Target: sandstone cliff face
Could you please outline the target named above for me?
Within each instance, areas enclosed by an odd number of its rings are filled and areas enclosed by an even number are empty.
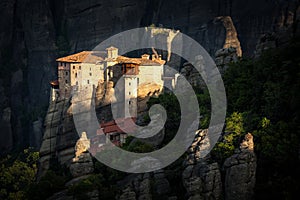
[[[56,78],[56,69],[55,58],[61,55],[91,49],[101,41],[115,33],[137,27],[162,24],[165,28],[173,28],[187,34],[202,44],[211,55],[224,46],[226,39],[226,30],[222,22],[214,19],[221,16],[231,16],[244,55],[252,55],[257,40],[261,34],[274,30],[278,27],[284,27],[289,23],[297,23],[296,14],[298,2],[294,0],[285,1],[281,0],[274,2],[256,0],[252,1],[234,1],[208,0],[204,1],[158,0],[151,1],[129,0],[122,1],[118,0],[107,1],[101,0],[86,1],[76,0],[3,0],[0,4],[1,11],[0,18],[1,32],[0,47],[1,51],[0,60],[1,65],[8,65],[10,73],[21,69],[23,73],[23,78],[15,93],[5,94],[10,101],[19,97],[14,94],[21,93],[20,102],[12,105],[12,120],[14,124],[19,124],[13,131],[14,144],[19,143],[29,143],[29,136],[21,125],[21,118],[27,118],[26,113],[37,113],[32,120],[36,120],[48,104],[49,88],[48,82]],[[19,107],[23,107],[25,114],[19,112]],[[12,73],[3,76],[10,77]]]

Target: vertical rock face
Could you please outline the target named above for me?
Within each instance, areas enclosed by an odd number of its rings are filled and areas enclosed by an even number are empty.
[[[189,198],[189,200],[204,199],[204,200],[209,199],[222,199],[222,186],[221,175],[218,164],[216,163],[208,163],[204,161],[202,161],[195,165],[196,166],[191,166],[187,167],[183,173],[183,179],[184,185],[187,191],[187,194]]]
[[[200,150],[205,146],[207,142],[207,138],[208,130],[198,130],[195,139],[188,151],[188,155],[186,160],[184,163],[185,169],[182,174],[183,183],[187,191],[187,195],[189,198],[189,200],[204,199],[222,199],[222,188],[221,173],[218,164],[209,160],[209,158],[200,159]]]
[[[226,30],[226,37],[225,42],[223,47],[224,49],[231,48],[235,48],[237,56],[241,57],[242,55],[242,51],[239,39],[238,38],[238,34],[231,17],[229,16],[225,16],[216,18],[222,21],[224,26]]]
[[[11,118],[11,109],[12,108],[8,107],[4,109],[3,109],[0,114],[0,127],[2,134],[0,135],[1,147],[2,147],[1,150],[3,151],[7,151],[11,149],[13,144],[13,139],[11,123],[10,124]]]
[[[238,61],[238,57],[237,50],[235,48],[231,47],[229,48],[224,48],[217,51],[215,55],[215,62],[221,74],[223,74],[229,66],[230,63],[233,63]]]
[[[162,199],[168,199],[168,195],[170,191],[170,186],[169,182],[166,178],[165,176],[165,172],[163,170],[159,170],[152,173],[139,174],[139,175],[132,177],[127,177],[127,179],[125,185],[122,185],[123,188],[120,194],[116,198],[116,199],[121,200],[141,200]]]
[[[236,38],[233,29],[224,28],[223,22],[214,19],[219,16],[230,16],[235,27],[244,55],[252,55],[257,41],[261,34],[272,31],[278,27],[284,28],[289,23],[297,24],[296,15],[299,3],[294,0],[273,2],[256,0],[250,2],[240,1],[233,1],[207,0],[203,1],[159,0],[150,1],[130,0],[123,1],[115,0],[110,1],[98,0],[91,1],[71,0],[25,0],[21,1],[11,0],[2,0],[0,4],[1,11],[0,18],[0,24],[2,28],[0,40],[0,63],[9,66],[9,70],[14,72],[21,68],[25,71],[22,83],[27,90],[22,90],[22,105],[29,114],[36,108],[38,114],[48,102],[49,90],[48,82],[56,78],[56,69],[55,58],[61,55],[94,48],[97,44],[115,33],[137,27],[162,24],[165,28],[174,28],[190,36],[201,44],[212,55],[227,43],[226,38]],[[17,105],[11,108],[14,123],[18,120]],[[230,22],[229,18],[224,18],[224,23]],[[16,137],[15,131],[23,132],[16,128],[13,133]]]
[[[44,132],[43,141],[40,150],[40,161],[39,176],[43,175],[49,168],[51,163],[50,163],[52,158],[57,158],[60,164],[65,164],[68,166],[70,165],[74,156],[75,146],[77,141],[78,135],[75,129],[70,108],[69,99],[64,99],[62,100],[58,100],[50,103],[44,124]]]
[[[241,144],[239,150],[232,156],[225,161],[224,165],[225,173],[226,173],[225,180],[225,199],[232,200],[238,200],[242,199],[249,200],[253,198],[255,182],[256,164],[256,157],[254,151],[253,136],[249,133],[248,133]]]
[[[224,197],[229,200],[240,199],[252,199],[255,184],[256,162],[256,157],[254,151],[253,137],[249,132],[245,137],[236,153],[224,161],[223,170],[220,170],[219,165],[212,160],[209,155],[204,158],[198,159],[194,156],[200,153],[201,146],[205,145],[205,137],[207,134],[207,130],[201,130],[196,135],[195,141],[188,151],[187,159],[184,163],[185,168],[182,174],[183,182],[188,196],[190,200],[203,199],[223,199]],[[225,175],[225,182],[222,183],[221,174]]]

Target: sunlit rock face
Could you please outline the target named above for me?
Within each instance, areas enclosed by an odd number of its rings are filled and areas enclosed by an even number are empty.
[[[226,49],[230,48],[234,48],[236,49],[236,53],[238,57],[241,57],[242,55],[242,51],[239,39],[238,38],[238,34],[234,24],[231,17],[229,16],[224,16],[220,17],[215,18],[222,21],[224,26],[226,30],[226,37],[225,42],[223,48]]]
[[[87,137],[86,133],[84,132],[83,132],[80,138],[77,142],[75,148],[75,156],[70,166],[70,171],[73,176],[74,177],[78,177],[83,176],[89,174],[91,174],[94,170],[92,158],[88,150],[90,147],[90,141]]]

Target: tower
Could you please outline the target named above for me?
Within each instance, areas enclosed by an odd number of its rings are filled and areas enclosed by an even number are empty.
[[[118,48],[116,48],[112,46],[106,49],[107,51],[107,58],[110,59],[116,59],[118,56]]]
[[[137,100],[138,82],[138,77],[135,75],[125,75],[127,74],[123,75],[124,81],[124,98],[125,102],[124,113],[124,118],[133,117],[137,117]]]

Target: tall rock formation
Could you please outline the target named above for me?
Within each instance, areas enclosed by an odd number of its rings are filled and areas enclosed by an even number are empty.
[[[237,56],[241,57],[242,55],[242,51],[239,39],[238,38],[238,34],[231,17],[229,16],[224,16],[220,17],[217,17],[217,19],[222,21],[224,26],[226,30],[226,37],[225,42],[223,46],[224,49],[233,48],[237,49],[236,50]]]
[[[249,132],[245,137],[240,146],[239,150],[232,156],[225,160],[224,166],[225,172],[225,199],[232,200],[239,200],[242,199],[249,200],[253,199],[256,176],[255,178],[256,170],[256,156],[254,152],[253,136]]]
[[[114,0],[110,1],[98,0],[91,1],[71,0],[3,0],[0,4],[1,11],[0,18],[1,32],[0,47],[1,51],[0,63],[9,73],[1,75],[0,79],[7,77],[6,89],[10,88],[10,80],[13,73],[21,69],[23,73],[23,78],[21,82],[21,87],[16,88],[15,93],[5,94],[10,101],[18,98],[15,94],[20,93],[21,103],[12,104],[12,117],[11,121],[15,124],[20,123],[21,119],[28,119],[22,124],[30,124],[42,116],[48,103],[49,91],[49,81],[56,79],[56,66],[55,59],[59,56],[93,48],[99,43],[110,36],[124,30],[154,24],[158,26],[162,23],[164,27],[178,30],[190,36],[197,41],[212,55],[226,44],[226,37],[229,32],[225,29],[222,21],[214,20],[219,16],[230,16],[235,27],[241,46],[244,55],[252,55],[257,41],[261,34],[283,27],[288,23],[293,23],[295,28],[298,21],[296,13],[300,3],[296,0],[262,1],[258,0],[250,1],[226,1],[216,0],[194,1],[170,0],[155,0],[151,1],[129,0],[124,1]],[[21,143],[29,143],[29,127],[25,128],[19,125],[13,131],[14,144]],[[37,116],[27,117],[30,113],[36,113]],[[235,38],[235,33],[229,37]],[[21,114],[20,107],[24,108]],[[227,23],[227,17],[223,21]],[[23,139],[17,136],[24,136]]]

